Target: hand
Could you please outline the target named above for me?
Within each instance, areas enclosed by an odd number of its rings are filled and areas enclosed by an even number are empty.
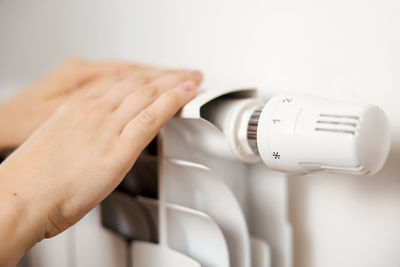
[[[165,123],[187,102],[196,95],[196,87],[202,79],[200,72],[174,71],[152,68],[125,74],[117,74],[103,78],[89,85],[87,89],[77,94],[60,107],[52,117],[40,128],[0,166],[0,210],[5,210],[4,216],[0,215],[0,235],[8,240],[7,245],[0,241],[0,253],[6,251],[6,259],[13,263],[28,249],[43,238],[56,235],[75,223],[114,190],[134,163],[140,152],[154,137]],[[13,253],[12,248],[20,248],[17,254]],[[0,266],[3,259],[0,254]]]
[[[45,121],[51,116],[58,106],[68,99],[69,97],[89,84],[101,78],[105,75],[115,72],[120,72],[137,69],[139,67],[130,64],[113,62],[97,63],[92,63],[85,61],[76,59],[68,61],[29,87],[23,90],[0,106],[0,150],[13,149],[17,147],[23,142]]]

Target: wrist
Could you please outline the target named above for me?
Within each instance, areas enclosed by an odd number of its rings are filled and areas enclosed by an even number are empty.
[[[40,213],[38,207],[35,207],[29,196],[24,191],[22,177],[17,177],[7,171],[3,163],[0,167],[0,235],[3,241],[0,244],[0,266],[14,266],[31,247],[44,238],[44,230],[43,223],[45,219],[44,213]]]

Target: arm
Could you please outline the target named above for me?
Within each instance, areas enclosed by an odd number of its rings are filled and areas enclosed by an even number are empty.
[[[45,121],[53,114],[57,107],[79,91],[83,90],[92,83],[111,73],[115,73],[127,71],[133,71],[144,67],[131,64],[116,62],[106,62],[94,63],[78,59],[74,59],[66,62],[61,65],[30,86],[24,89],[17,94],[0,105],[0,153],[9,150],[13,150],[23,142]]]
[[[196,86],[201,80],[201,73],[195,72],[161,70],[152,68],[105,77],[92,84],[63,104],[49,120],[41,127],[0,166],[0,237],[0,266],[13,266],[37,241],[57,235],[75,223],[113,191],[131,167],[142,149],[149,143],[159,130],[185,103],[195,96]]]

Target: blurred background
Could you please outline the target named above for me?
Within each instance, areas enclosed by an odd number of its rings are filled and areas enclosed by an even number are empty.
[[[65,1],[43,0],[30,1],[16,0],[0,0],[0,99],[5,98],[70,57],[81,57],[94,60],[117,59],[170,67],[184,67],[200,69],[204,72],[207,80],[215,79],[257,86],[264,95],[285,92],[311,93],[340,100],[377,104],[387,113],[392,127],[392,150],[385,168],[376,176],[362,177],[328,175],[289,177],[289,216],[294,230],[294,267],[348,266],[395,267],[400,265],[400,83],[400,2],[395,0],[277,0],[145,0],[73,0]]]

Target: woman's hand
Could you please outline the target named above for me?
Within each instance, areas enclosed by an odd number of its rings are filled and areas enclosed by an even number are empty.
[[[0,151],[17,148],[23,142],[45,121],[51,116],[57,107],[69,98],[69,97],[89,84],[111,73],[115,73],[132,70],[139,67],[131,64],[113,62],[93,63],[77,59],[66,62],[56,69],[29,87],[23,90],[0,106]]]
[[[8,258],[8,263],[15,263],[26,250],[42,239],[56,235],[75,223],[113,191],[134,163],[140,152],[154,137],[165,123],[186,103],[195,96],[197,86],[202,78],[200,72],[175,71],[152,68],[144,68],[134,72],[115,74],[93,82],[62,105],[48,121],[41,127],[0,166],[0,210],[7,211],[0,214],[0,236],[9,242],[0,242],[0,253],[7,253],[0,256],[0,264]]]

